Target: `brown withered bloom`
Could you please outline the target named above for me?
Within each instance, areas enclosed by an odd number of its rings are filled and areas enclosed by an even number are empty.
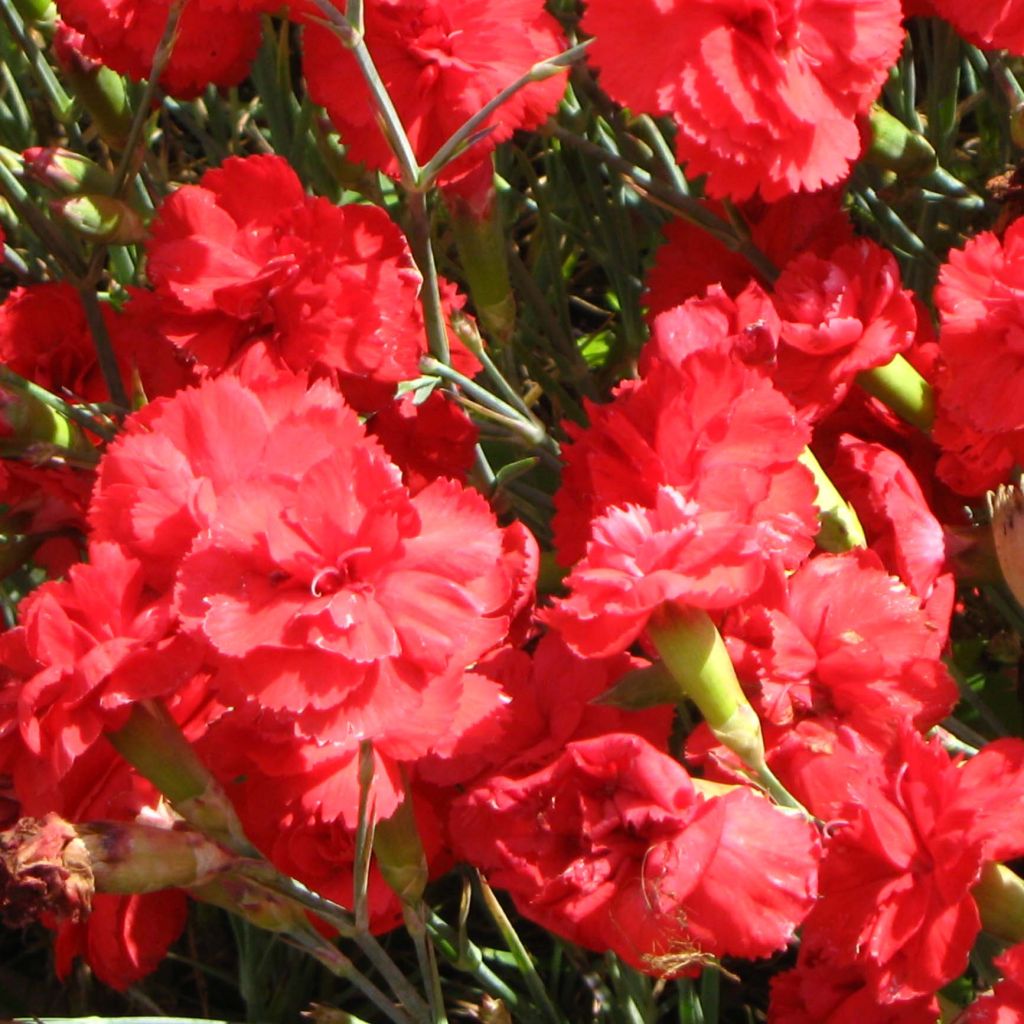
[[[95,884],[88,850],[71,825],[52,812],[42,819],[22,818],[10,829],[0,834],[0,916],[10,927],[24,927],[45,912],[76,921],[90,913]]]

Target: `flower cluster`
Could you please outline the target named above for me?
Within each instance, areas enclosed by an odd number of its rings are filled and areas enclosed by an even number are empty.
[[[492,150],[555,113],[567,83],[551,59],[572,35],[536,0],[367,0],[356,26],[335,5],[307,0],[59,0],[61,53],[98,76],[96,61],[183,99],[244,80],[268,24],[299,45],[301,127],[340,184],[331,200],[308,189],[317,176],[272,152],[228,156],[163,195],[140,177],[138,194],[83,156],[39,147],[5,158],[3,181],[48,190],[56,236],[65,192],[138,221],[137,234],[89,236],[91,263],[67,245],[68,281],[22,279],[0,305],[0,571],[18,605],[0,639],[0,817],[42,819],[69,841],[78,822],[206,834],[218,844],[216,869],[154,893],[146,876],[55,919],[59,972],[84,955],[102,981],[123,989],[154,969],[183,927],[190,895],[240,911],[355,971],[310,925],[364,939],[406,923],[422,940],[425,885],[463,862],[544,930],[659,980],[692,977],[722,958],[779,960],[763,1007],[771,1024],[936,1023],[942,989],[964,976],[981,931],[1003,942],[999,983],[957,1011],[967,1024],[1016,1019],[1024,1010],[1024,882],[1006,865],[1024,856],[1024,739],[985,739],[956,722],[958,630],[983,608],[1020,625],[1020,506],[1002,490],[987,512],[961,509],[1024,463],[1024,221],[1007,215],[936,263],[937,286],[915,293],[894,252],[856,227],[843,191],[852,162],[881,148],[871,112],[904,41],[904,15],[945,16],[977,45],[1021,48],[1017,3],[979,3],[974,13],[927,0],[590,0],[574,29],[592,38],[562,110],[567,120],[595,117],[591,136],[553,127],[542,161],[521,149],[521,172],[539,197],[564,174],[555,153],[595,154],[616,131],[629,139],[608,164],[692,218],[669,225],[647,278],[634,349],[574,338],[551,310],[520,315],[511,279],[532,302],[546,299],[527,254],[535,239],[563,292],[576,258],[559,263],[551,225],[568,237],[594,225],[529,197],[506,238]],[[926,202],[969,200],[965,186],[929,165]],[[887,228],[878,192],[853,180],[853,195]],[[672,188],[626,157],[671,163]],[[119,148],[98,113],[89,144]],[[258,148],[302,150],[273,127]],[[438,182],[459,199],[445,209],[423,195]],[[595,174],[587,203],[620,188]],[[437,274],[439,264],[468,283],[468,297]],[[455,135],[450,161],[420,174]],[[0,834],[0,853],[18,845],[18,827]],[[14,915],[1,869],[0,912]]]

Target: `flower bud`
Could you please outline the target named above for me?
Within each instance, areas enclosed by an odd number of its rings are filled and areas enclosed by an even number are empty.
[[[23,152],[25,172],[38,182],[57,192],[67,195],[87,193],[111,194],[114,190],[114,179],[112,175],[83,155],[61,148],[33,147]]]
[[[991,517],[992,533],[996,554],[1004,580],[1018,602],[1024,606],[1024,514],[1024,494],[1019,487],[1004,486],[999,487],[997,491],[988,495]]]
[[[15,0],[15,6],[25,21],[49,24],[55,20],[57,12],[53,0]]]
[[[85,56],[80,50],[85,37],[59,20],[54,39],[54,50],[57,61],[73,95],[84,105],[101,137],[116,151],[121,151],[129,138],[132,114],[123,79],[111,69]]]
[[[92,447],[76,424],[62,415],[58,411],[27,392],[11,387],[5,387],[0,381],[0,436],[9,447],[18,447],[23,450],[17,454],[29,457],[34,452],[41,453],[45,450],[58,450],[86,455],[92,452]]]
[[[25,924],[47,911],[60,918],[78,920],[90,912],[93,893],[142,894],[166,889],[208,885],[236,863],[237,857],[197,831],[130,822],[98,822],[75,825],[52,813],[42,819],[22,818],[12,828],[0,834],[0,908],[9,924]]]
[[[936,152],[925,137],[909,128],[877,104],[872,106],[869,118],[871,141],[866,153],[866,159],[877,166],[894,171],[905,177],[917,177],[927,174],[937,166]]]
[[[1024,942],[1024,880],[1008,868],[998,863],[989,863],[983,869],[979,881],[971,891],[978,908],[984,930],[1002,940],[1011,943]]]
[[[143,241],[145,235],[145,227],[139,215],[123,201],[103,195],[80,195],[55,201],[50,205],[76,232],[95,243],[130,244]]]
[[[380,871],[391,888],[405,904],[417,904],[422,897],[428,878],[428,866],[416,823],[411,798],[407,797],[390,818],[378,821],[375,825],[374,836],[374,851]]]

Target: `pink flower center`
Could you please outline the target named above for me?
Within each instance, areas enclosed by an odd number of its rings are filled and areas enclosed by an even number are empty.
[[[360,583],[360,575],[354,563],[356,556],[371,553],[371,548],[364,546],[351,548],[340,556],[336,565],[324,567],[317,572],[310,584],[310,591],[313,597],[325,597],[330,596],[343,589],[352,588]]]

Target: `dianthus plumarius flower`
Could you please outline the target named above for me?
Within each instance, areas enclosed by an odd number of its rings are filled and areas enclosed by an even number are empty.
[[[249,702],[292,721],[300,732],[338,746],[339,758],[372,738],[378,755],[400,763],[451,749],[458,737],[449,728],[454,718],[467,728],[494,708],[470,697],[468,667],[504,640],[531,603],[536,554],[534,541],[520,524],[501,530],[482,497],[447,478],[432,479],[411,495],[399,470],[326,380],[306,391],[305,380],[285,374],[252,388],[227,375],[152,404],[135,416],[102,462],[91,514],[95,536],[115,539],[145,562],[149,585],[167,594],[181,633],[202,646],[222,699],[237,707]],[[490,688],[492,705],[501,694]]]
[[[705,799],[681,765],[640,738],[629,734],[609,734],[572,743],[538,770],[523,774],[496,774],[477,783],[451,810],[451,831],[460,854],[482,869],[494,885],[507,890],[524,916],[587,948],[613,951],[641,971],[670,976],[691,971],[712,955],[765,956],[783,948],[814,900],[818,839],[807,821],[788,815],[743,786]]]
[[[984,232],[969,240],[962,249],[951,251],[934,295],[941,317],[940,347],[950,374],[942,390],[943,403],[952,408],[976,430],[993,433],[1017,429],[1020,424],[1018,411],[1024,398],[1024,354],[1015,342],[1024,324],[1024,221],[1012,223],[1001,240],[992,232]]]
[[[588,56],[600,73],[599,82],[613,98],[637,113],[671,114],[677,127],[676,149],[691,175],[706,174],[709,194],[743,199],[756,192],[769,201],[803,189],[813,191],[842,179],[861,148],[855,117],[868,111],[903,43],[899,0],[810,0],[711,0],[627,3],[622,0],[590,0],[581,25],[595,39]]]
[[[809,473],[797,460],[808,436],[785,399],[761,373],[742,364],[725,343],[683,355],[678,364],[654,360],[642,379],[622,384],[609,405],[587,407],[593,421],[588,429],[568,428],[574,443],[567,447],[562,487],[556,498],[555,538],[560,558],[568,563],[583,553],[566,582],[571,593],[547,612],[547,621],[560,630],[574,650],[587,655],[607,655],[624,649],[642,634],[651,618],[670,605],[720,611],[750,596],[761,584],[773,559],[794,567],[805,557],[817,528],[814,487]]]
[[[816,529],[813,485],[809,473],[796,461],[810,434],[796,419],[791,405],[760,373],[744,365],[729,349],[732,342],[723,336],[723,343],[698,352],[682,351],[677,364],[654,359],[642,380],[622,383],[609,404],[585,406],[592,422],[587,429],[567,425],[572,443],[566,447],[562,487],[556,497],[555,538],[559,561],[571,565],[584,552],[594,519],[614,506],[632,504],[654,508],[661,487],[671,487],[706,514],[721,513],[722,522],[744,523],[763,550],[781,554],[788,564],[796,564],[807,552]]]
[[[223,86],[235,85],[245,77],[260,44],[259,9],[270,10],[277,6],[276,0],[192,0],[184,5],[170,60],[161,77],[160,84],[168,93],[187,98],[197,95],[210,83]],[[82,53],[136,79],[148,78],[157,46],[161,39],[171,6],[170,0],[59,0],[58,9],[63,20],[83,34]]]
[[[991,232],[981,232],[960,249],[951,251],[935,291],[935,302],[941,318],[940,347],[943,359],[937,380],[939,396],[934,437],[943,452],[938,468],[940,476],[960,493],[979,494],[1003,482],[1012,465],[1024,455],[1024,436],[1018,411],[1024,394],[1024,360],[1018,339],[1024,324],[1024,222],[1018,221],[1010,225],[1001,239]]]
[[[336,374],[349,399],[374,407],[382,392],[385,399],[398,381],[415,377],[424,347],[423,323],[418,301],[421,279],[401,234],[383,210],[369,205],[334,206],[325,199],[307,196],[297,175],[280,156],[230,158],[195,185],[182,187],[161,205],[147,245],[148,269],[156,296],[146,298],[148,315],[208,373],[217,373],[235,362],[254,341],[265,341],[271,353],[292,370]]]
[[[946,623],[931,623],[917,596],[884,571],[875,553],[861,550],[838,555],[821,554],[807,561],[781,585],[783,593],[770,601],[765,593],[756,601],[730,612],[722,628],[741,681],[757,694],[753,701],[764,719],[782,725],[810,716],[833,715],[870,737],[891,737],[905,721],[925,730],[936,724],[956,704],[957,688],[939,658],[946,639]]]
[[[888,755],[883,774],[871,773],[851,785],[850,798],[830,832],[820,874],[821,899],[807,920],[803,940],[807,948],[834,962],[860,965],[878,1000],[885,1005],[930,995],[964,970],[968,953],[981,926],[979,908],[971,894],[987,864],[1018,856],[1024,851],[1024,742],[1012,738],[991,743],[964,765],[954,764],[936,740],[927,742],[908,729]]]
[[[790,398],[802,416],[817,420],[834,408],[850,389],[857,373],[885,364],[913,343],[918,321],[911,293],[902,288],[898,266],[892,254],[868,239],[858,239],[822,256],[807,252],[787,262],[773,288],[772,297],[782,322],[777,366],[771,374],[776,386]]]
[[[378,0],[365,8],[365,40],[420,163],[424,165],[460,126],[535,64],[565,50],[565,40],[557,23],[538,0],[510,0],[498,6],[484,0]],[[376,110],[354,59],[331,30],[312,23],[304,29],[303,65],[312,98],[325,107],[338,129],[350,159],[395,175],[399,169],[378,125]],[[449,176],[468,170],[517,129],[536,128],[555,110],[564,90],[564,76],[560,75],[521,88],[484,123],[490,132],[446,172]]]

